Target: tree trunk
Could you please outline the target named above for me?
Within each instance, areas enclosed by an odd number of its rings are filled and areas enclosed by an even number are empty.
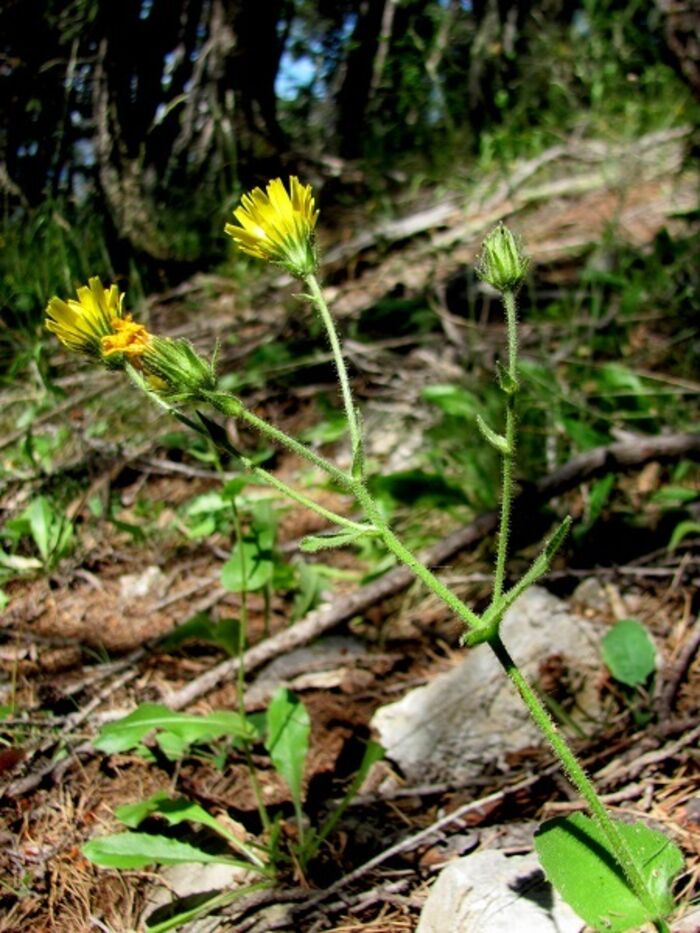
[[[346,62],[344,79],[337,97],[337,127],[340,155],[346,158],[355,158],[360,155],[365,134],[364,122],[371,95],[375,58],[379,51],[385,5],[388,0],[365,0],[361,5],[354,31],[349,44],[350,48]]]

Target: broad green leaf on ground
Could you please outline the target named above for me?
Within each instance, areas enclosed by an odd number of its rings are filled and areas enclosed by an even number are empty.
[[[269,501],[264,500],[255,504],[253,511],[253,520],[249,531],[235,544],[230,557],[221,567],[221,582],[223,587],[232,592],[255,591],[263,588],[272,581],[275,570],[275,554],[274,549],[278,519]]]
[[[657,909],[654,918],[629,886],[601,829],[586,815],[578,813],[570,817],[553,819],[543,824],[535,834],[535,847],[547,877],[564,899],[589,926],[607,933],[617,933],[638,928],[646,922],[667,917],[673,910],[672,881],[684,865],[682,853],[666,836],[639,823],[631,824],[615,821],[616,826],[632,853]]]
[[[241,865],[240,861],[228,856],[211,854],[193,845],[166,837],[144,833],[124,832],[91,840],[82,846],[82,854],[95,864],[105,867],[124,869],[141,869],[153,864],[164,865],[171,865],[187,863],[219,863]]]
[[[265,746],[277,771],[287,784],[296,804],[300,805],[302,798],[302,787],[304,766],[308,749],[308,742],[310,730],[310,721],[308,713],[301,701],[285,688],[280,688],[273,697],[267,709]]]
[[[128,751],[138,746],[152,732],[162,730],[171,733],[186,744],[207,741],[225,736],[248,738],[254,737],[254,731],[238,713],[227,711],[217,711],[204,715],[195,715],[171,711],[167,707],[157,704],[144,704],[123,719],[104,725],[93,745],[99,750],[111,754]]]
[[[630,686],[642,685],[655,668],[656,660],[654,645],[645,627],[635,619],[624,619],[617,622],[602,639],[601,646],[603,658],[613,677],[620,682]]]

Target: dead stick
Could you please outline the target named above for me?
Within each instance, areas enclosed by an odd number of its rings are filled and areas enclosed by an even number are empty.
[[[663,720],[670,716],[680,685],[688,670],[696,653],[700,647],[700,617],[695,624],[695,629],[691,634],[683,648],[677,661],[667,675],[667,682],[662,692],[659,703],[659,717]]]

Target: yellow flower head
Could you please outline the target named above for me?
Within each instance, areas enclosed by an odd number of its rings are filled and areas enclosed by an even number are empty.
[[[257,258],[282,265],[294,276],[302,278],[316,271],[317,261],[314,246],[314,230],[318,216],[311,186],[303,186],[296,176],[290,176],[288,193],[280,177],[268,183],[265,193],[259,187],[242,197],[240,206],[233,213],[240,226],[226,223],[225,232],[232,237],[241,250]]]
[[[104,289],[98,277],[92,277],[86,286],[77,289],[77,300],[64,301],[56,297],[51,298],[46,309],[46,326],[49,331],[53,332],[64,345],[71,350],[102,358],[102,339],[114,333],[113,322],[122,320],[122,308],[124,295],[119,293],[116,285],[112,285],[108,290]]]
[[[130,314],[123,318],[114,318],[111,322],[113,332],[101,338],[101,350],[104,358],[116,353],[125,354],[133,364],[135,358],[140,357],[149,346],[151,341],[151,336],[144,325],[134,322]]]

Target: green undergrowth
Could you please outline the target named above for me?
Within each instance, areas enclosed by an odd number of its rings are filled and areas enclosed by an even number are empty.
[[[647,434],[695,429],[700,406],[696,379],[700,350],[696,326],[700,309],[700,274],[693,260],[700,245],[698,232],[672,237],[664,230],[646,252],[618,244],[611,234],[605,238],[564,286],[557,284],[558,268],[536,267],[522,296],[521,318],[536,337],[524,341],[521,364],[524,380],[519,454],[520,474],[524,479],[550,471],[576,454],[633,432]],[[55,524],[40,547],[27,514],[61,514],[86,485],[85,464],[91,476],[108,460],[158,435],[157,455],[215,475],[219,465],[230,474],[240,468],[234,455],[219,464],[206,439],[186,429],[175,430],[157,409],[136,406],[127,386],[97,392],[81,405],[90,417],[41,420],[57,405],[68,404],[76,385],[58,387],[44,359],[24,397],[18,396],[7,411],[6,429],[20,429],[18,440],[2,449],[0,478],[5,489],[24,485],[14,510],[0,516],[0,546],[5,556],[2,579],[51,570],[59,558],[74,552],[86,527],[84,517],[68,533]],[[451,312],[464,320],[465,346],[456,353],[464,374],[458,378],[429,380],[417,388],[421,419],[407,422],[404,429],[424,433],[410,464],[373,480],[372,492],[417,548],[445,530],[441,522],[430,522],[430,514],[445,516],[455,525],[495,505],[498,492],[497,452],[481,442],[476,413],[498,423],[500,390],[469,343],[469,335],[484,317],[484,296],[471,278],[447,287]],[[319,386],[312,417],[305,416],[304,440],[330,449],[342,437],[344,421],[335,392],[322,389],[333,380],[333,365],[304,320],[292,320],[291,326],[249,354],[241,365],[221,373],[224,387],[239,392],[264,391],[283,418],[303,408],[295,393],[310,383]],[[680,546],[695,534],[693,504],[697,498],[697,470],[683,462],[663,475],[661,488],[649,494],[643,511],[611,475],[585,489],[584,511],[573,540],[579,545],[594,541],[602,522],[614,513],[623,528],[652,527],[662,538],[661,545]],[[222,499],[206,518],[207,528],[195,525],[202,506],[196,495],[179,508],[175,521],[161,519],[165,503],[150,502],[147,489],[125,512],[116,489],[108,500],[93,496],[87,504],[92,521],[106,521],[136,547],[168,537],[171,543],[216,534],[231,537],[229,503]],[[401,373],[403,356],[423,342],[432,347],[445,338],[437,314],[427,299],[392,297],[346,326],[351,337],[370,346],[383,339],[402,338],[406,344],[390,349],[392,370]],[[275,568],[276,583],[298,593],[297,605],[312,604],[329,580],[299,580],[299,567]],[[273,450],[252,435],[246,440],[246,452],[259,464],[274,470],[277,460]],[[359,551],[362,565],[384,567],[370,538]],[[365,391],[368,405],[381,390],[370,384]],[[302,483],[315,483],[319,477],[302,477]]]

